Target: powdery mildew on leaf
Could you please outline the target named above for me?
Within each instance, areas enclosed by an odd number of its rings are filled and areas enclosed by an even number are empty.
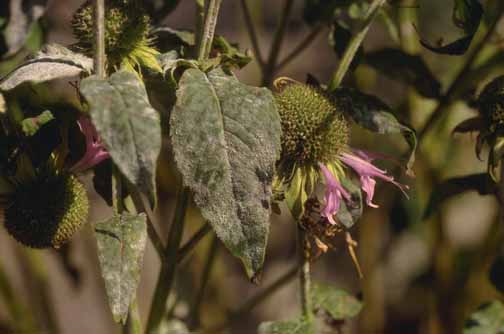
[[[0,80],[0,90],[7,91],[12,89],[26,82],[38,83],[62,78],[78,76],[83,73],[90,74],[93,68],[93,60],[81,54],[75,53],[60,45],[52,44],[46,46],[33,57],[19,66]]]
[[[258,332],[260,334],[314,334],[315,332],[314,327],[312,323],[301,317],[300,319],[288,321],[266,322],[262,323],[259,327]]]
[[[147,236],[146,223],[146,218],[144,214],[134,215],[127,213],[120,215],[116,215],[108,220],[103,222],[97,223],[95,227],[99,260],[111,310],[116,321],[125,323],[128,313],[129,306],[134,299],[139,282]]]
[[[354,317],[360,312],[363,306],[359,300],[352,295],[345,291],[326,284],[317,284],[313,286],[312,292],[313,304],[315,309],[322,309],[328,313],[334,320],[343,320]]]
[[[241,83],[234,77],[226,74],[220,69],[211,71],[208,75],[196,69],[187,69],[180,80],[176,104],[171,116],[171,134],[176,163],[183,176],[184,182],[194,193],[194,198],[203,215],[212,225],[217,235],[234,255],[242,260],[249,277],[254,277],[262,267],[269,228],[271,186],[275,165],[280,149],[280,121],[271,92],[267,89],[248,86]]]
[[[155,204],[155,186],[156,164],[161,148],[161,130],[159,114],[150,105],[144,85],[135,74],[124,71],[114,73],[108,80],[99,79],[95,76],[84,79],[81,83],[80,89],[90,106],[90,113],[93,122],[113,160],[124,175],[139,191],[148,195],[151,202]]]

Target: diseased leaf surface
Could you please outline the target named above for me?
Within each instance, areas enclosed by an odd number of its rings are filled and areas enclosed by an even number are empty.
[[[314,327],[312,323],[303,318],[299,318],[301,319],[287,321],[267,322],[262,323],[259,327],[258,332],[260,334],[315,334]]]
[[[95,227],[99,260],[104,280],[110,307],[116,321],[125,323],[128,313],[129,304],[134,300],[139,281],[147,235],[146,224],[146,218],[144,214],[134,215],[127,213],[114,216],[108,220],[103,222],[97,223]]]
[[[249,276],[254,277],[262,267],[269,228],[271,186],[274,170],[274,166],[280,151],[280,121],[271,92],[267,89],[248,86],[241,83],[233,76],[227,75],[219,69],[211,71],[208,75],[197,69],[187,69],[180,80],[177,95],[177,102],[171,114],[171,135],[176,164],[183,177],[185,185],[193,191],[195,201],[204,216],[212,225],[217,235],[234,255],[241,259]]]
[[[504,305],[499,301],[493,301],[493,302],[485,304],[479,307],[477,311],[472,314],[470,318],[466,322],[463,333],[466,334],[504,334]]]
[[[161,129],[159,115],[150,105],[145,88],[142,83],[135,74],[124,71],[114,73],[107,81],[93,76],[82,80],[80,87],[81,92],[89,104],[91,117],[94,124],[112,158],[124,176],[141,192],[146,194],[153,204],[155,201],[155,186],[156,164],[161,148]]]
[[[12,89],[25,82],[32,82],[36,83],[69,77],[77,76],[83,73],[90,74],[93,67],[93,60],[81,54],[75,53],[60,45],[55,44],[47,45],[32,58],[19,66],[0,80],[0,90],[7,91]]]
[[[337,289],[331,285],[318,283],[314,285],[312,291],[313,305],[314,309],[321,309],[325,311],[335,320],[343,320],[354,317],[360,312],[363,306],[362,302],[352,295],[343,290]]]
[[[341,201],[339,210],[338,210],[337,214],[338,221],[342,223],[347,229],[351,228],[359,220],[362,215],[363,211],[363,202],[362,193],[360,187],[356,185],[348,179],[342,178],[341,182],[345,189],[349,192],[351,200],[349,202]]]

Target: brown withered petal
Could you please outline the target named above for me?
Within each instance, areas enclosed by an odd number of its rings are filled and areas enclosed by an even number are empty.
[[[469,132],[480,131],[484,128],[485,124],[485,121],[483,117],[479,116],[471,118],[470,118],[463,121],[456,126],[452,132],[453,134],[456,133],[465,133]]]

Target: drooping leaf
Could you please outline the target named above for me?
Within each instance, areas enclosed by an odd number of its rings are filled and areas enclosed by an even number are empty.
[[[346,27],[341,24],[338,20],[334,20],[331,25],[331,30],[329,36],[329,44],[333,49],[340,59],[343,55],[346,50],[349,43],[352,37],[351,31]],[[362,46],[360,46],[352,61],[350,65],[350,69],[353,70],[360,64],[363,58],[364,54],[364,50]]]
[[[294,320],[287,321],[283,321],[267,322],[261,323],[258,329],[258,334],[316,334],[314,324],[306,319],[302,318]]]
[[[9,15],[8,22],[2,36],[7,49],[5,56],[11,56],[18,52],[24,45],[35,23],[44,15],[48,1],[49,0],[3,0],[9,2]]]
[[[114,216],[108,220],[96,224],[95,228],[99,260],[109,302],[114,318],[118,322],[125,322],[128,314],[128,310],[130,303],[134,300],[140,277],[147,237],[146,222],[146,218],[144,214],[134,215],[127,213]]]
[[[475,312],[474,312],[466,322],[463,333],[466,334],[504,334],[504,305],[499,301],[495,301],[481,305]]]
[[[275,165],[280,149],[280,122],[271,91],[266,89],[248,86],[241,83],[233,76],[227,75],[218,69],[212,71],[207,75],[198,69],[187,69],[181,77],[177,94],[177,101],[171,115],[171,137],[176,162],[185,183],[193,192],[195,201],[204,216],[212,225],[217,235],[234,255],[241,259],[250,278],[256,275],[262,267],[269,226],[271,187]]]
[[[338,221],[342,223],[347,229],[351,228],[359,220],[362,215],[363,211],[363,202],[362,193],[360,187],[355,184],[347,178],[342,178],[340,181],[345,189],[347,190],[350,195],[351,200],[347,202],[348,201],[341,201],[339,211],[338,209],[337,215]]]
[[[252,59],[249,55],[240,51],[237,44],[233,44],[228,42],[224,37],[220,36],[216,36],[213,41],[213,51],[220,59],[220,63],[224,67],[231,67],[242,68],[248,64]]]
[[[451,178],[438,185],[432,193],[423,217],[427,218],[430,217],[445,201],[455,196],[468,191],[477,191],[479,194],[484,195],[492,193],[496,187],[489,177],[487,173],[482,173],[480,174],[475,174],[459,177]]]
[[[93,60],[81,54],[75,53],[64,47],[56,44],[47,45],[32,58],[19,66],[0,80],[0,90],[7,91],[12,89],[25,82],[32,82],[36,83],[69,77],[78,76],[82,74],[90,74],[93,67]]]
[[[155,180],[157,159],[161,149],[161,131],[159,115],[150,105],[145,88],[142,83],[135,74],[124,71],[115,73],[106,80],[93,76],[82,80],[80,87],[81,92],[89,105],[91,117],[94,124],[113,160],[123,175],[141,192],[147,195],[153,204],[156,202],[156,193]]]
[[[362,302],[352,295],[345,291],[334,287],[330,285],[317,283],[313,285],[312,294],[314,310],[320,309],[325,311],[335,320],[343,320],[354,317],[360,312],[363,306]]]
[[[468,50],[476,32],[483,17],[483,7],[479,1],[480,0],[454,0],[454,5],[452,19],[455,25],[456,26],[464,31],[465,36],[447,44],[440,46],[436,46],[429,43],[422,39],[420,41],[424,47],[438,54],[453,55],[462,55]]]
[[[166,53],[161,54],[158,58],[159,63],[166,78],[170,80],[172,84],[176,84],[177,81],[175,77],[175,71],[180,68],[198,68],[198,63],[196,60],[179,58],[178,52],[173,50]]]
[[[407,174],[414,175],[412,169],[415,159],[415,155],[417,144],[416,134],[413,129],[399,122],[392,113],[390,108],[382,101],[377,97],[363,93],[354,89],[348,88],[339,88],[331,93],[338,105],[359,125],[369,130],[382,134],[390,134],[399,133],[403,135],[410,147],[410,151],[408,155],[407,166]]]
[[[50,121],[54,120],[54,117],[52,113],[48,110],[47,110],[38,115],[39,116],[24,119],[21,124],[22,125],[22,129],[23,131],[26,136],[32,136],[36,134],[40,128]]]
[[[399,49],[386,48],[378,51],[367,53],[365,57],[365,62],[389,78],[401,81],[414,87],[419,93],[428,98],[439,98],[441,95],[441,84],[435,77],[421,57],[417,55],[410,55]]]

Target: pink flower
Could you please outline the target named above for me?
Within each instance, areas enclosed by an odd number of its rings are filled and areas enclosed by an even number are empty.
[[[325,206],[322,211],[322,216],[327,218],[331,224],[336,224],[333,217],[339,210],[342,198],[349,202],[351,198],[347,190],[343,187],[337,179],[323,163],[319,163],[320,168],[324,176],[326,181],[325,202]]]
[[[341,161],[350,167],[359,175],[362,189],[366,194],[366,204],[369,206],[375,208],[379,206],[372,202],[374,194],[376,182],[375,177],[391,183],[398,187],[405,195],[407,198],[408,196],[405,190],[408,189],[408,185],[403,185],[395,181],[393,177],[386,174],[386,171],[379,169],[371,163],[378,155],[374,156],[372,154],[362,151],[355,150],[354,154],[346,153],[342,153],[340,157]]]
[[[84,134],[86,143],[86,150],[84,155],[75,165],[71,167],[70,171],[75,173],[84,171],[88,169],[93,167],[102,161],[109,158],[110,156],[101,142],[101,141],[95,128],[89,119],[85,117],[81,117],[77,122],[79,126],[82,133]]]

